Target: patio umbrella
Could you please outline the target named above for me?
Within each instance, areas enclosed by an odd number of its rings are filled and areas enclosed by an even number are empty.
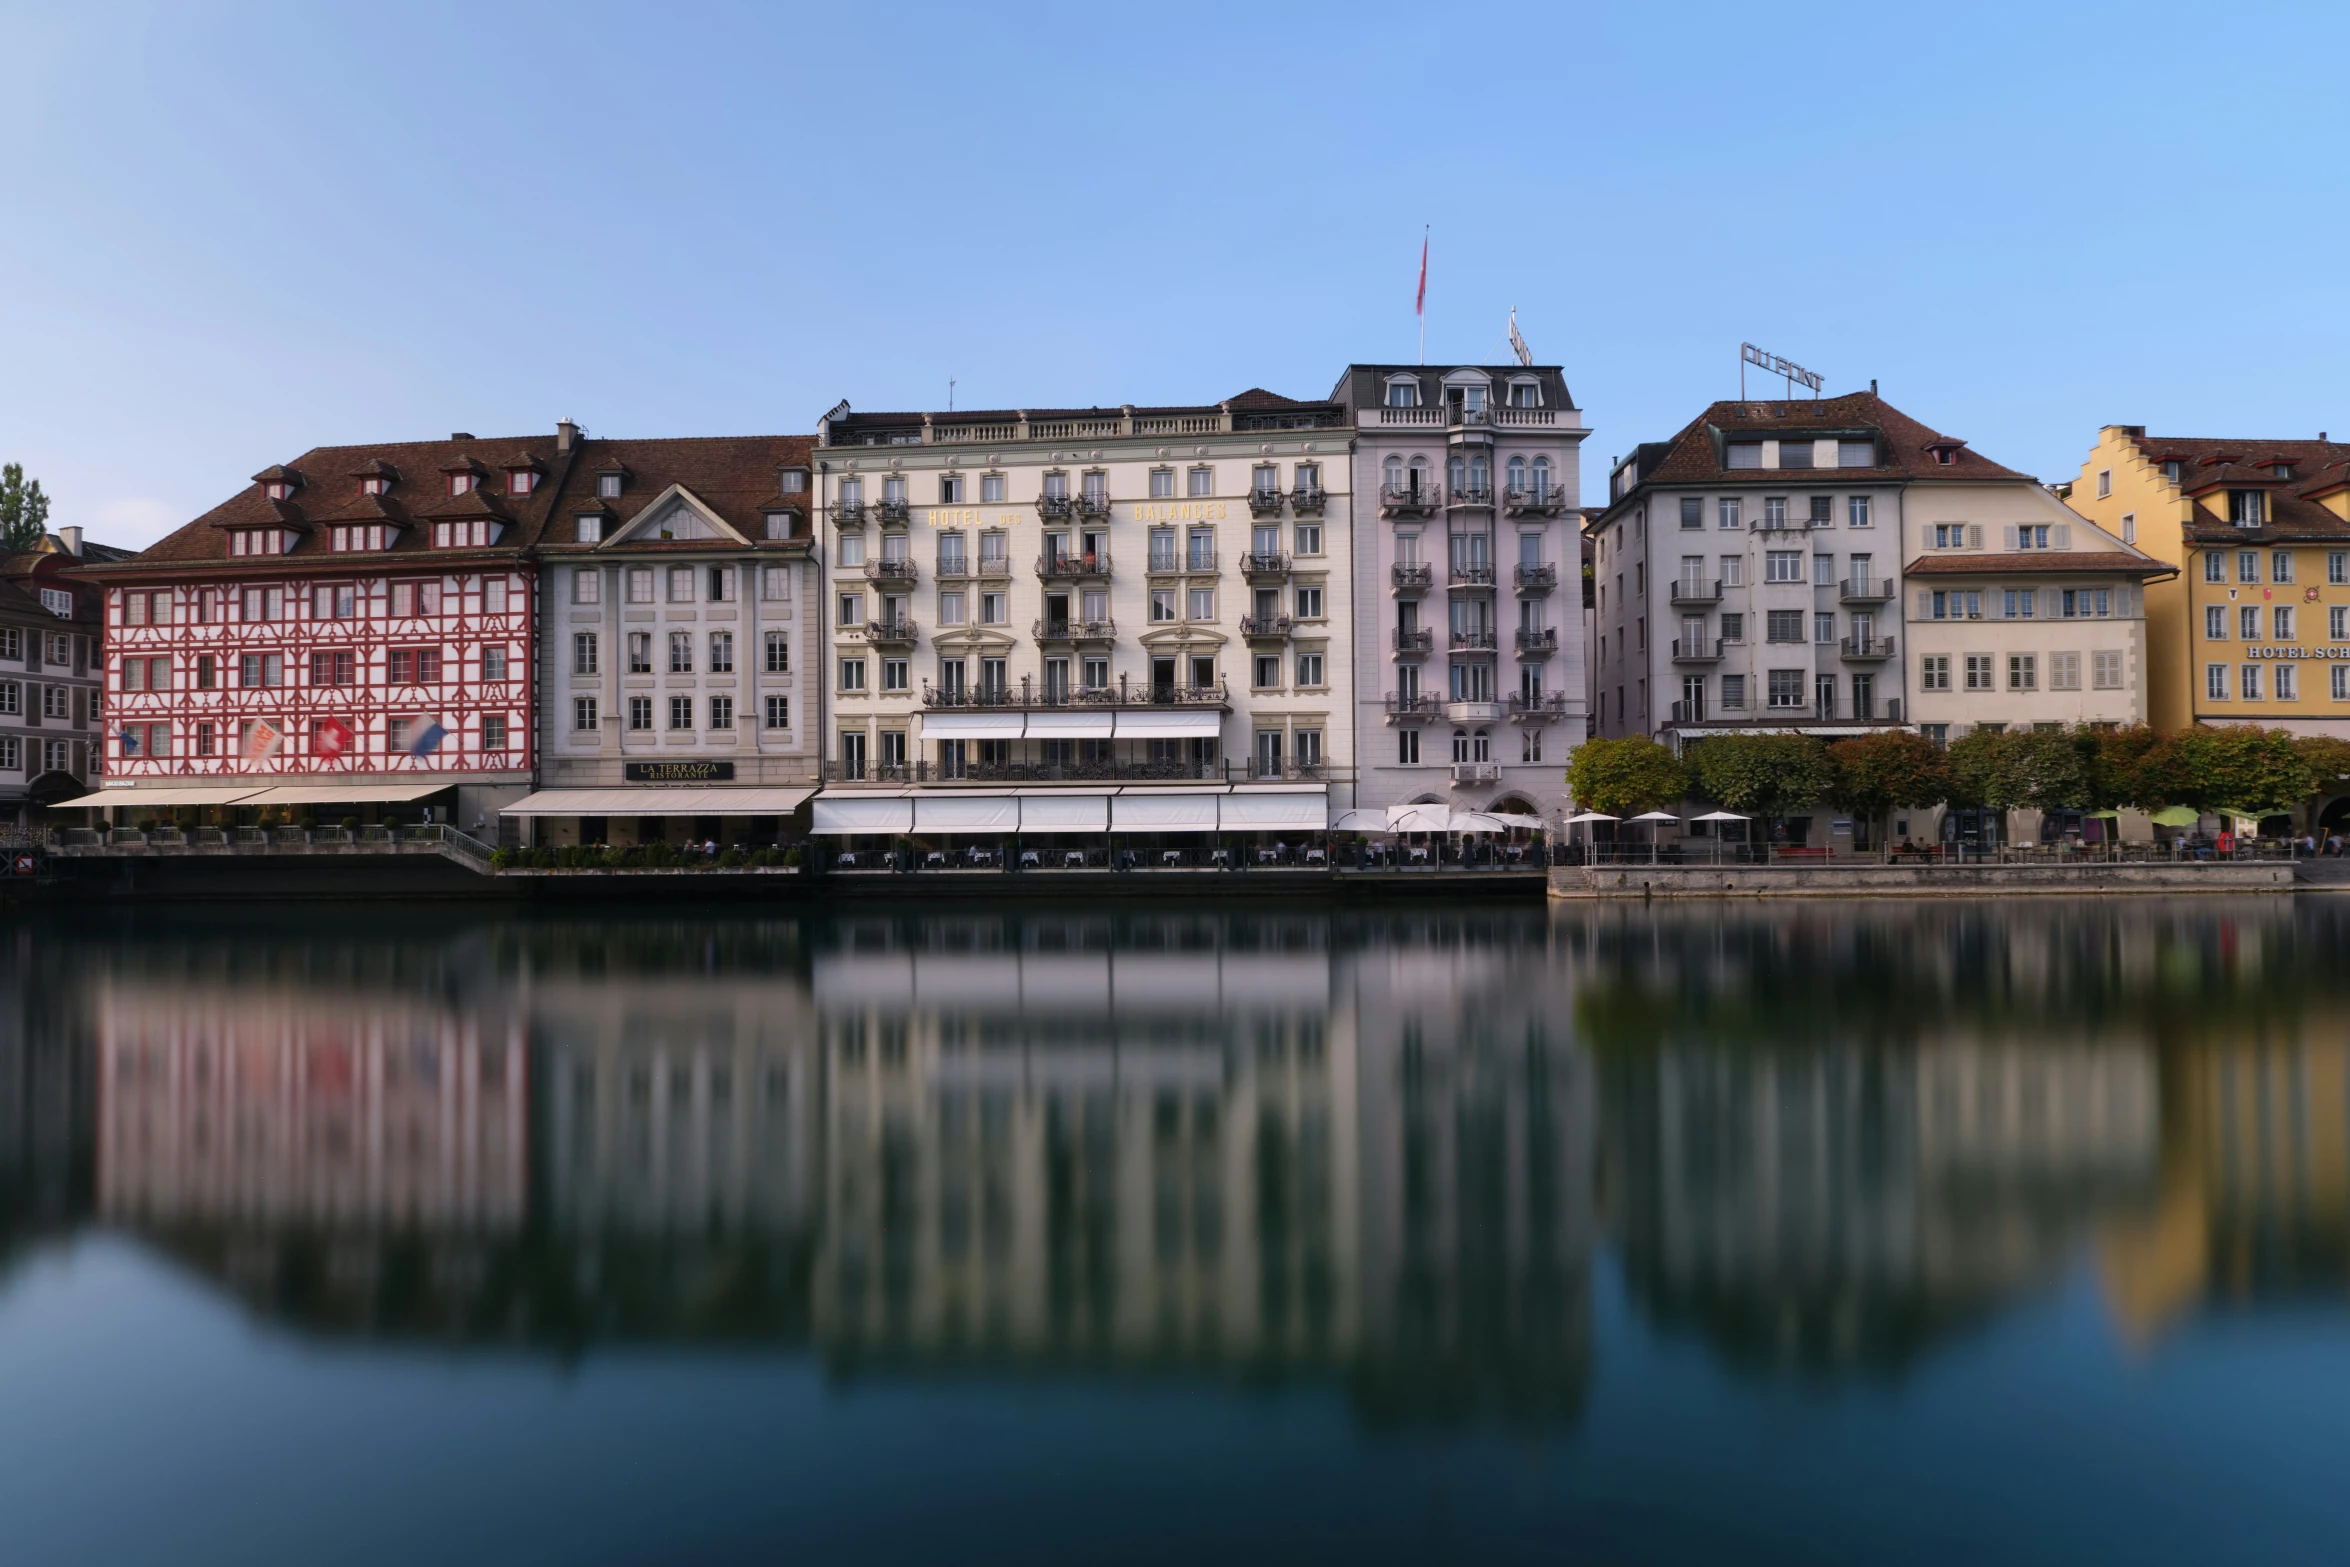
[[[2085,813],[2089,817],[2094,818],[2118,820],[2120,815],[2119,810],[2109,809],[2102,809]]]
[[[1495,812],[1490,814],[1498,821],[1513,829],[1532,831],[1544,830],[1546,823],[1542,817],[1533,815]]]
[[[1566,819],[1566,825],[1587,824],[1598,822],[1615,822],[1621,819],[1604,813],[1592,812],[1584,812]]]
[[[1340,813],[1329,823],[1332,832],[1356,832],[1370,834],[1389,834],[1395,830],[1388,820],[1388,812],[1362,809],[1352,809]]]
[[[1454,833],[1467,832],[1506,832],[1508,828],[1507,820],[1489,813],[1469,811],[1453,813],[1447,830]]]
[[[1751,817],[1725,811],[1715,811],[1690,818],[1694,821],[1712,822],[1745,821],[1751,820]]]
[[[1673,813],[1660,811],[1652,811],[1628,819],[1634,823],[1679,823],[1682,819]]]
[[[2150,819],[2154,824],[2169,827],[2191,827],[2199,822],[2201,813],[2193,808],[2177,805],[2173,805],[2153,813]]]
[[[1387,818],[1390,830],[1402,833],[1442,833],[1448,830],[1452,814],[1449,807],[1439,802],[1389,807]]]

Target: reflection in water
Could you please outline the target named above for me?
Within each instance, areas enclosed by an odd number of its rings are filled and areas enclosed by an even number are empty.
[[[922,915],[722,921],[271,923],[14,937],[0,1017],[0,1214],[8,1241],[89,1220],[145,1235],[260,1310],[308,1329],[558,1349],[634,1340],[811,1343],[842,1376],[984,1370],[1330,1382],[1370,1421],[1574,1419],[1594,1373],[1594,1259],[1611,1250],[1639,1308],[1738,1364],[1829,1374],[1898,1370],[2091,1256],[2118,1324],[2143,1340],[2204,1304],[2341,1288],[2350,1271],[2350,1076],[2332,904],[2195,903],[1414,914]]]

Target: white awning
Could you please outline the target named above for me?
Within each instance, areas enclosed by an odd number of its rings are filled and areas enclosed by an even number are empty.
[[[1218,830],[1218,802],[1224,792],[1219,788],[1180,793],[1146,794],[1123,792],[1112,800],[1112,829],[1121,832],[1212,833]]]
[[[1327,790],[1317,789],[1307,792],[1292,790],[1260,793],[1239,789],[1223,798],[1220,805],[1220,826],[1226,830],[1322,832],[1327,827]]]
[[[955,712],[925,715],[921,724],[924,739],[1016,739],[1022,737],[1025,720],[1020,713],[986,712]]]
[[[812,834],[835,836],[905,833],[913,829],[914,803],[909,797],[891,795],[821,795],[814,801]]]
[[[400,803],[420,799],[454,787],[454,781],[360,783],[332,782],[285,784],[270,788],[238,803],[261,806],[316,804]]]
[[[162,784],[102,789],[94,793],[61,802],[57,808],[126,808],[228,805],[248,798],[262,791],[263,784],[251,783],[224,786],[189,783],[184,785]]]
[[[1214,737],[1221,733],[1222,715],[1214,710],[1163,710],[1123,711],[1117,714],[1115,732],[1118,738],[1189,738]]]
[[[1095,793],[1075,793],[1036,790],[1022,792],[1020,796],[1020,825],[1023,832],[1103,832],[1108,830],[1110,818],[1110,795]]]
[[[1016,832],[1020,825],[1020,802],[1017,796],[1006,794],[925,794],[915,798],[914,830],[928,833],[947,832]]]
[[[1113,714],[1106,711],[1073,711],[1069,712],[1034,713],[1027,716],[1026,732],[1027,738],[1109,738],[1113,732]]]
[[[553,789],[539,791],[501,809],[499,814],[532,817],[790,816],[815,792],[809,788],[710,788],[644,787],[611,789]]]

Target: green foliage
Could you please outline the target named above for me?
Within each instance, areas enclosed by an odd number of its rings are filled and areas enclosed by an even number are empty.
[[[740,869],[746,864],[746,856],[740,849],[729,848],[720,855],[717,866],[722,869]]]
[[[46,536],[50,502],[37,480],[25,481],[22,464],[10,463],[0,468],[0,552],[23,552],[38,548]]]
[[[1950,786],[1948,759],[1943,750],[1913,731],[1892,729],[1840,741],[1827,748],[1836,771],[1831,796],[1841,807],[1872,820],[1897,807],[1920,808],[1940,803],[1947,797]]]
[[[2293,745],[2309,775],[2309,793],[2322,796],[2350,790],[2350,742],[2329,736],[2304,736],[2295,738]]]
[[[2248,724],[2195,728],[2178,737],[2188,750],[2207,806],[2253,811],[2285,810],[2307,796],[2314,782],[2310,768],[2288,733]]]
[[[782,861],[785,868],[797,870],[803,863],[803,850],[799,847],[795,846],[784,851]]]
[[[1727,734],[1709,738],[1691,748],[1688,759],[1698,794],[1732,811],[1750,815],[1781,816],[1810,806],[1829,794],[1835,782],[1835,769],[1823,742],[1798,734]]]
[[[1585,740],[1574,749],[1565,778],[1577,808],[1621,817],[1673,804],[1686,796],[1689,788],[1689,771],[1670,749],[1643,735],[1622,738]]]
[[[2090,810],[2145,806],[2149,762],[2160,753],[2165,738],[2145,724],[2131,727],[2088,731],[2091,748],[2087,792],[2082,804]]]
[[[1950,745],[1951,804],[2001,810],[2086,808],[2091,800],[2096,773],[2097,745],[2094,733],[2085,729],[2046,731],[2032,730],[1998,733],[1978,729]]]
[[[513,851],[503,848],[492,850],[489,863],[493,871],[503,871],[513,867],[515,858]]]

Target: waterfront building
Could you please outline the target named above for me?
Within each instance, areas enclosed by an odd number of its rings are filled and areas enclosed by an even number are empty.
[[[102,680],[99,661],[101,636],[98,596],[94,588],[69,573],[84,562],[120,559],[127,553],[84,541],[81,527],[67,527],[45,536],[39,548],[0,558],[0,825],[29,826],[34,812],[83,793],[101,769]]]
[[[338,817],[403,810],[475,826],[526,792],[533,773],[535,543],[578,459],[579,430],[566,421],[548,436],[406,442],[319,448],[256,473],[250,486],[132,558],[81,571],[104,586],[107,728],[104,788],[79,802],[126,812],[238,809]]]
[[[845,401],[820,420],[815,458],[826,588],[826,680],[831,736],[816,830],[830,835],[1051,833],[1099,844],[1107,833],[1322,832],[1331,809],[1353,805],[1354,722],[1348,569],[1355,543],[1346,408],[1252,390],[1217,404],[1187,407],[856,414]]]
[[[1568,751],[1584,735],[1586,703],[1579,598],[1579,447],[1587,432],[1558,366],[1349,365],[1332,394],[1355,428],[1352,491],[1365,502],[1351,560],[1359,804],[1375,808],[1421,800],[1556,817]]]
[[[2105,426],[2068,492],[2069,505],[2120,539],[2173,568],[2175,575],[2148,586],[2148,710],[2151,723],[2169,732],[2197,724],[2256,723],[2304,734],[2350,736],[2350,442],[2150,436],[2142,425]]]
[[[814,790],[823,724],[810,671],[822,668],[818,574],[811,556],[809,438],[756,436],[655,440],[581,439],[538,546],[545,598],[538,654],[541,789],[508,809],[542,845],[676,841],[773,844]]]

